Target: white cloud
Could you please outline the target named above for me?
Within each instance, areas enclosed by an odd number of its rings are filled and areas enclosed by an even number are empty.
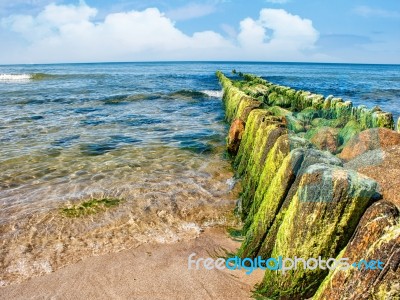
[[[154,7],[141,11],[134,11],[108,14],[102,22],[93,22],[98,10],[88,6],[82,2],[79,6],[49,5],[36,16],[26,15],[11,16],[2,20],[4,30],[2,36],[9,36],[11,32],[16,33],[25,40],[25,47],[16,47],[19,43],[6,43],[11,46],[0,48],[1,63],[62,62],[125,61],[170,60],[272,60],[312,60],[311,56],[306,56],[303,52],[312,50],[319,34],[313,27],[311,21],[289,13],[281,9],[262,9],[258,20],[247,18],[240,23],[240,29],[238,33],[232,28],[225,27],[225,31],[230,31],[231,35],[228,39],[213,31],[196,32],[192,35],[187,35],[177,28],[173,21]]]
[[[239,42],[243,49],[258,59],[262,59],[262,57],[269,58],[273,60],[280,60],[292,59],[304,60],[303,50],[312,50],[318,39],[319,34],[313,26],[311,21],[307,19],[303,19],[296,15],[292,15],[282,9],[263,9],[258,20],[254,20],[250,18],[245,19],[240,23],[241,31],[238,37]]]
[[[216,7],[214,5],[206,4],[198,4],[192,3],[187,5],[167,12],[166,16],[172,19],[177,21],[193,19],[201,17],[212,14],[216,11]]]
[[[368,6],[357,6],[354,10],[355,13],[361,16],[366,17],[374,17],[393,18],[400,18],[400,13],[396,11],[389,11],[377,8],[373,8]]]

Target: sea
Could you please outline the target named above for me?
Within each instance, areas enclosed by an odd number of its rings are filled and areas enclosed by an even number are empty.
[[[232,77],[232,71],[256,74],[274,83],[325,95],[331,95],[352,101],[356,105],[377,106],[392,113],[396,121],[400,114],[400,65],[222,62],[154,62],[150,63],[113,63],[26,65],[0,65],[0,286],[16,283],[41,274],[48,273],[89,256],[119,251],[148,243],[171,243],[196,237],[207,226],[234,225],[237,220],[232,213],[238,198],[238,188],[225,148],[225,143],[228,127],[224,120],[221,88],[215,75],[217,69]],[[118,199],[117,205],[75,216],[65,214],[66,210],[82,207],[82,203],[100,199]]]

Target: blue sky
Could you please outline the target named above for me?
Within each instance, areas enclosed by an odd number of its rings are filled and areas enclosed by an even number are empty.
[[[122,61],[197,60],[297,61],[315,62],[393,63],[400,64],[400,0],[373,1],[279,0],[258,0],[254,1],[234,0],[165,1],[161,0],[140,1],[134,0],[101,1],[90,0],[82,1],[60,0],[0,0],[0,63],[46,63],[69,62]]]

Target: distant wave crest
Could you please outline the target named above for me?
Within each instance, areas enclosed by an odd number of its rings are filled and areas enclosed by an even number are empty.
[[[30,74],[0,74],[0,81],[26,81],[31,79],[32,75]]]
[[[22,74],[0,74],[0,81],[7,82],[21,82],[33,80],[42,80],[54,77],[56,76],[54,75],[42,73],[38,73],[28,74],[24,73]]]

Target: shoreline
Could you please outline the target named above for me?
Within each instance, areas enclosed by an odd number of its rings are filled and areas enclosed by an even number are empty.
[[[24,299],[33,298],[82,299],[107,299],[114,298],[159,299],[250,299],[254,285],[260,281],[264,275],[261,270],[256,270],[250,275],[246,275],[244,271],[218,270],[188,270],[188,256],[193,253],[205,258],[221,253],[225,250],[234,251],[240,246],[240,242],[236,242],[229,237],[224,227],[215,227],[206,229],[196,238],[171,244],[144,244],[132,249],[114,253],[91,257],[57,270],[52,273],[33,278],[25,282],[0,288],[1,294],[0,299]]]

